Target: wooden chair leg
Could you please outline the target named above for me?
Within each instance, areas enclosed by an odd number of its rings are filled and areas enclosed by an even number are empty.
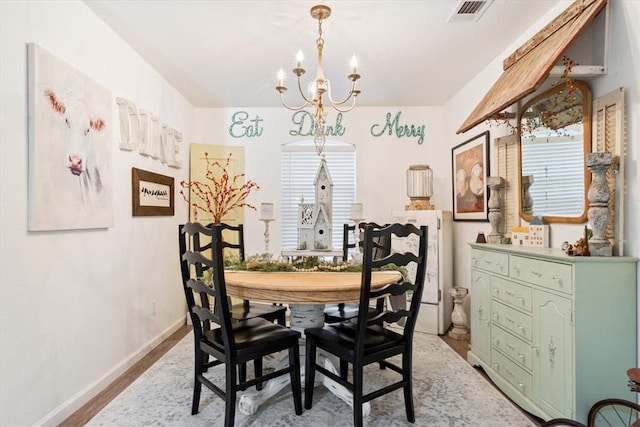
[[[312,405],[314,383],[315,381],[315,370],[316,348],[315,342],[307,335],[306,342],[305,374],[305,396],[304,405],[305,409],[311,409]]]
[[[403,355],[403,378],[406,384],[403,388],[404,392],[405,407],[406,411],[407,419],[410,423],[415,423],[415,415],[413,398],[412,383],[411,370],[412,372],[411,358],[410,353],[405,352]]]
[[[194,367],[194,387],[192,403],[192,407],[191,414],[194,415],[198,413],[199,409],[199,404],[201,393],[202,384],[199,379],[203,369],[202,360],[203,356],[203,352],[196,348],[194,360],[195,369]]]
[[[262,376],[263,369],[262,358],[257,358],[253,360],[254,366],[254,374],[255,378]],[[258,390],[262,390],[264,384],[260,383],[256,385],[256,389]]]
[[[224,395],[225,403],[225,416],[224,427],[233,427],[235,419],[236,395],[236,367],[231,364],[227,364],[226,367],[225,396]],[[246,364],[241,364],[245,366],[245,374],[246,372]]]
[[[354,422],[354,427],[362,427],[363,423],[363,413],[362,415],[363,405],[362,397],[363,395],[363,368],[361,364],[354,362],[353,367],[353,400]]]
[[[238,365],[238,377],[240,382],[242,383],[246,381],[247,376],[246,363],[242,363]]]
[[[286,314],[287,313],[283,312],[278,315],[277,323],[282,326],[286,326]]]
[[[344,360],[341,359],[340,362],[340,368],[339,366],[340,372],[340,377],[346,380],[348,379],[348,362]]]
[[[300,351],[298,345],[293,345],[289,350],[289,364],[294,368],[290,374],[291,384],[295,411],[296,415],[302,415],[302,394],[300,374]]]

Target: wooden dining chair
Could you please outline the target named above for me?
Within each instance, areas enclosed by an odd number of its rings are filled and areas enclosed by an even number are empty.
[[[325,323],[336,323],[358,316],[358,304],[354,303],[339,303],[337,304],[329,304],[325,307],[324,314],[324,319]],[[351,234],[356,232],[356,224],[351,225],[345,223],[343,226],[343,260],[348,261],[350,250],[356,248],[356,242],[350,239]],[[374,259],[382,258],[388,255],[391,251],[391,240],[386,238],[378,239],[373,242],[374,250]],[[383,310],[385,299],[381,298],[376,301],[376,307],[370,307],[370,313],[374,314]],[[377,223],[368,223],[375,227],[380,227]],[[360,241],[358,246],[362,247],[362,242]],[[362,226],[367,223],[360,223],[359,226]],[[357,232],[360,232],[360,227]]]
[[[286,317],[287,307],[275,304],[267,304],[257,303],[244,299],[242,306],[233,306],[231,314],[233,319],[246,319],[256,317],[261,317],[271,321],[275,321],[284,326],[286,325]],[[237,250],[240,261],[245,261],[244,229],[242,223],[236,226],[224,223],[220,223],[224,239],[223,244],[223,254],[228,249]],[[194,244],[194,250],[199,251],[205,251],[211,249],[211,242],[209,241],[202,246],[199,241],[199,236],[195,235],[193,240]]]
[[[222,237],[223,226],[219,224],[208,226],[196,223],[188,223],[180,227],[180,257],[184,291],[193,326],[194,336],[194,388],[192,406],[192,415],[198,413],[202,384],[225,401],[224,427],[234,426],[236,399],[238,392],[280,376],[290,374],[295,413],[299,416],[302,412],[299,347],[300,332],[293,330],[260,317],[249,318],[240,321],[231,318],[231,308],[227,296],[224,267],[222,255],[224,244]],[[260,374],[249,380],[239,378],[236,373],[246,363],[284,350],[288,350],[289,362],[287,366],[264,375]],[[189,236],[193,241],[194,236],[211,241],[211,258],[202,251],[188,250],[186,242]],[[225,386],[218,386],[206,376],[208,369],[223,364],[225,365]],[[202,276],[197,273],[202,267],[211,268],[213,272],[213,285],[209,286],[202,281]],[[211,307],[210,301],[214,301],[215,307]]]
[[[419,229],[411,224],[393,224],[379,228],[367,223],[364,227],[363,250],[363,266],[360,296],[360,303],[357,317],[338,323],[306,329],[305,400],[305,408],[312,409],[313,387],[316,371],[340,384],[353,393],[353,408],[354,426],[359,427],[363,424],[362,407],[364,403],[388,393],[403,388],[407,420],[411,423],[415,422],[412,387],[412,351],[413,335],[423,290],[427,251],[427,227],[422,225]],[[372,271],[390,264],[406,267],[410,263],[417,263],[415,283],[410,283],[403,280],[378,291],[372,291],[371,286]],[[374,259],[374,239],[393,235],[400,237],[417,236],[418,244],[414,252],[394,253],[380,259]],[[398,380],[365,394],[363,388],[363,366],[378,362],[401,376]],[[408,295],[409,309],[389,309],[373,317],[369,316],[368,304],[369,300],[381,297],[385,294],[398,295]],[[353,373],[351,381],[330,371],[316,361],[318,348],[333,355],[352,366]],[[401,355],[401,363],[388,361],[389,357]]]
[[[276,322],[282,326],[286,326],[286,314],[287,308],[281,305],[253,303],[245,299],[241,305],[230,305],[231,314],[231,318],[235,320],[243,320],[260,317],[272,322]],[[229,249],[237,249],[240,260],[245,261],[244,235],[244,231],[242,223],[236,226],[224,223],[219,224],[223,232],[222,253]],[[212,243],[210,238],[206,238],[204,243],[200,239],[200,234],[196,233],[191,237],[192,250],[198,252],[212,253]],[[261,358],[257,358],[254,362],[254,371],[256,376],[262,375],[263,364]],[[196,267],[196,273],[198,277],[202,277],[205,271],[208,271],[210,267],[199,263]],[[239,375],[241,381],[246,380],[246,364],[241,364]],[[185,239],[184,235],[179,232],[179,238]],[[259,384],[257,388],[261,389],[263,384]],[[211,227],[211,223],[205,227]]]

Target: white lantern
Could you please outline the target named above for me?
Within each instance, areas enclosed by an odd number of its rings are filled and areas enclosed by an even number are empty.
[[[411,165],[406,173],[407,185],[407,195],[410,199],[410,204],[405,207],[405,210],[430,210],[434,209],[429,200],[432,196],[433,192],[433,175],[432,171],[428,165]]]

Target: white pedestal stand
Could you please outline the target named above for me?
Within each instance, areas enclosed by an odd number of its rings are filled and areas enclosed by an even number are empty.
[[[290,322],[291,329],[300,331],[302,335],[300,342],[301,372],[301,381],[304,388],[305,376],[305,365],[306,343],[304,329],[324,325],[324,305],[320,304],[308,305],[301,305],[295,304],[290,306],[291,311]],[[291,378],[287,375],[272,379],[259,391],[252,389],[246,391],[240,398],[238,410],[245,415],[252,415],[256,413],[260,405],[273,396],[289,384]],[[321,383],[332,393],[349,405],[353,408],[353,396],[351,392],[332,380],[316,373],[316,384]],[[338,375],[338,372],[332,361],[320,352],[317,356],[326,369]],[[285,368],[288,364],[288,354],[284,353],[284,355],[275,369]],[[366,402],[363,406],[363,416],[367,417],[370,413],[370,402]]]
[[[452,318],[453,328],[448,332],[448,336],[456,340],[470,340],[470,335],[466,325],[467,321],[467,317],[462,305],[465,297],[468,293],[468,288],[455,287],[448,290],[454,299],[454,308],[452,314]]]

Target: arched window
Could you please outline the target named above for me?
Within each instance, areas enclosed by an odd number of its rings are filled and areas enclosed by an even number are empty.
[[[315,203],[314,179],[320,164],[320,158],[317,154],[312,140],[283,144],[281,151],[281,193],[282,197],[280,205],[281,248],[286,249],[296,248],[298,241],[297,218],[298,206],[303,196],[305,203]],[[327,140],[323,151],[333,183],[332,241],[334,250],[342,247],[342,225],[349,220],[351,203],[355,201],[356,168],[355,153],[355,145],[338,141]]]

